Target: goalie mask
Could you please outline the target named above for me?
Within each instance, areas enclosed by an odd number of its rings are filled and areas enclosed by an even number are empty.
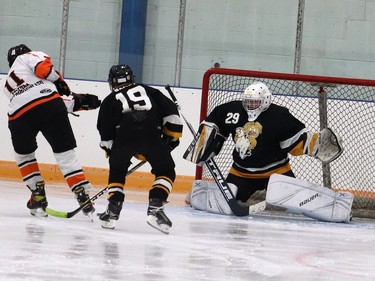
[[[272,99],[272,95],[266,85],[260,82],[255,82],[246,88],[244,92],[243,97],[242,103],[244,108],[247,112],[249,121],[253,121],[264,111],[268,109],[271,103]]]
[[[109,73],[108,80],[111,91],[115,88],[117,88],[125,84],[133,84],[135,81],[133,72],[129,66],[124,64],[119,64],[121,65],[113,65],[110,70]]]
[[[7,57],[9,65],[10,68],[13,64],[15,60],[18,56],[26,53],[31,52],[31,49],[26,46],[27,45],[21,44],[16,46],[15,46],[9,49],[8,53],[8,57]]]

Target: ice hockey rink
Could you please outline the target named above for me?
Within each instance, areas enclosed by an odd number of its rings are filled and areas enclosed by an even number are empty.
[[[51,217],[39,218],[31,216],[25,205],[30,193],[21,182],[11,181],[0,181],[1,186],[0,207],[1,241],[0,264],[0,280],[38,280],[59,281],[88,280],[92,281],[115,280],[149,281],[166,280],[212,281],[223,280],[305,280],[342,280],[375,280],[375,224],[373,220],[356,218],[351,222],[346,224],[324,223],[300,216],[267,211],[263,213],[243,218],[210,214],[193,210],[183,204],[184,194],[171,194],[170,202],[166,207],[166,213],[174,223],[169,235],[161,233],[146,224],[147,192],[128,191],[125,205],[115,230],[102,229],[96,217],[92,223],[80,213],[69,219]],[[50,185],[46,187],[50,208],[66,211],[73,211],[78,205],[70,192],[62,185]],[[96,200],[95,208],[100,212],[106,208],[105,195]],[[99,192],[98,186],[92,194]]]

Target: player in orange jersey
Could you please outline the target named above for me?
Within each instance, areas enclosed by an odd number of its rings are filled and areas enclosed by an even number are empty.
[[[68,112],[93,109],[100,107],[100,101],[97,96],[88,94],[78,94],[72,93],[60,73],[56,71],[48,55],[39,51],[32,51],[26,45],[23,44],[10,48],[8,53],[9,71],[4,88],[4,93],[10,100],[8,113],[9,125],[15,155],[15,159],[25,183],[32,193],[27,205],[32,215],[41,216],[48,216],[44,209],[48,206],[45,190],[45,181],[41,175],[35,155],[37,147],[37,136],[40,131],[51,146],[58,165],[72,191],[80,205],[85,204],[89,199],[88,191],[91,187],[85,176],[75,153],[76,142],[68,116]],[[90,204],[83,209],[83,213],[90,216],[96,209]],[[63,100],[62,95],[68,96]]]

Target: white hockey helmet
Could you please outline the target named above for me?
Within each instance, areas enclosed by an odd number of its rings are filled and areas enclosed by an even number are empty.
[[[249,121],[253,121],[264,111],[268,109],[271,104],[272,99],[272,95],[267,86],[260,82],[255,82],[247,87],[244,92],[243,97],[242,103],[244,108],[247,112]]]

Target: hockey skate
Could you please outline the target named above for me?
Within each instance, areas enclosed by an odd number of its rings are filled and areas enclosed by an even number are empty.
[[[41,217],[47,217],[48,215],[45,211],[45,210],[48,205],[48,204],[45,192],[45,181],[41,181],[36,183],[36,188],[35,190],[31,190],[29,186],[29,188],[32,193],[30,198],[27,203],[27,208],[31,209],[30,210],[30,214],[34,216]]]
[[[95,211],[95,209],[90,201],[90,197],[89,196],[86,192],[84,187],[79,187],[74,190],[74,193],[78,202],[80,205],[81,206],[87,203],[88,202],[90,202],[90,204],[89,204],[82,209],[82,213],[87,216],[88,216],[89,219],[93,221],[93,214]]]
[[[109,203],[106,211],[100,214],[98,214],[101,221],[101,225],[103,228],[110,229],[114,229],[115,227],[116,222],[119,218],[120,212],[121,212],[123,203],[117,201],[109,200]]]
[[[166,234],[169,234],[169,230],[172,225],[172,223],[166,215],[165,216],[164,209],[164,204],[168,203],[166,202],[161,201],[163,200],[158,199],[150,199],[148,208],[147,213],[148,216],[147,223],[154,228]]]

